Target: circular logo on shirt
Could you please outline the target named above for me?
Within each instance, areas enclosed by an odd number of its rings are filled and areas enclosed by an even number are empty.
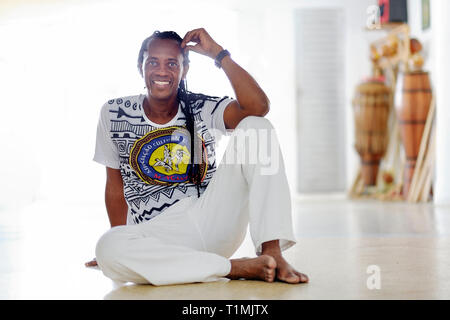
[[[181,183],[189,180],[188,174],[191,164],[191,150],[190,132],[183,127],[178,127],[174,126],[154,130],[148,133],[140,139],[135,142],[131,150],[129,161],[131,166],[140,178],[140,179],[149,184],[157,184],[161,185]],[[205,176],[207,169],[206,149],[203,140],[199,137],[199,142],[196,146],[196,153],[201,154],[205,157],[199,167],[202,178],[202,181]]]

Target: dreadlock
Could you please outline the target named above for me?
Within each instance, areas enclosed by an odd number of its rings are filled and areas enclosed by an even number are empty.
[[[198,108],[203,106],[205,100],[212,98],[210,97],[199,94],[195,94],[188,91],[187,88],[186,80],[182,79],[179,85],[177,95],[177,99],[186,118],[186,127],[190,134],[191,150],[191,154],[190,165],[188,173],[188,181],[196,185],[198,197],[200,197],[200,188],[202,179],[200,167],[203,163],[204,159],[203,148],[201,144],[202,142],[198,139],[193,109],[194,105]],[[174,40],[181,44],[182,39],[176,32],[170,31],[158,32],[160,31],[155,31],[152,35],[143,41],[139,53],[137,66],[141,76],[143,76],[142,65],[143,67],[144,54],[147,50],[149,42],[154,39],[163,39]],[[181,49],[183,56],[183,65],[189,64],[188,53]],[[196,156],[196,150],[201,154]],[[200,104],[196,103],[200,100]]]

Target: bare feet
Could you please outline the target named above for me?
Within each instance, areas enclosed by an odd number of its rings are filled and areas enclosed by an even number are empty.
[[[277,265],[275,260],[273,257],[266,255],[262,255],[256,258],[231,259],[231,270],[227,277],[233,280],[242,278],[250,280],[262,280],[268,282],[273,282],[275,278],[275,270]]]
[[[279,255],[275,255],[273,256],[277,264],[276,273],[276,279],[284,282],[292,284],[301,283],[306,283],[309,281],[308,276],[304,274],[299,272],[289,265],[289,263],[283,258],[281,254]]]
[[[292,284],[303,283],[309,282],[309,278],[305,274],[301,273],[296,270],[286,261],[282,255],[279,244],[279,240],[274,240],[263,243],[262,248],[262,255],[268,255],[274,258],[276,262],[276,280]]]

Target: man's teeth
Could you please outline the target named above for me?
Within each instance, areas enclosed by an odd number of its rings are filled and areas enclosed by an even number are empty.
[[[160,85],[168,85],[169,83],[170,82],[160,81],[153,81],[155,84]]]

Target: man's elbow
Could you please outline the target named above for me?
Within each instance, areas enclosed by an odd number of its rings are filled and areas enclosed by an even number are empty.
[[[262,101],[255,105],[253,113],[254,116],[259,116],[264,117],[269,112],[270,108],[270,102],[267,98],[267,100]]]

